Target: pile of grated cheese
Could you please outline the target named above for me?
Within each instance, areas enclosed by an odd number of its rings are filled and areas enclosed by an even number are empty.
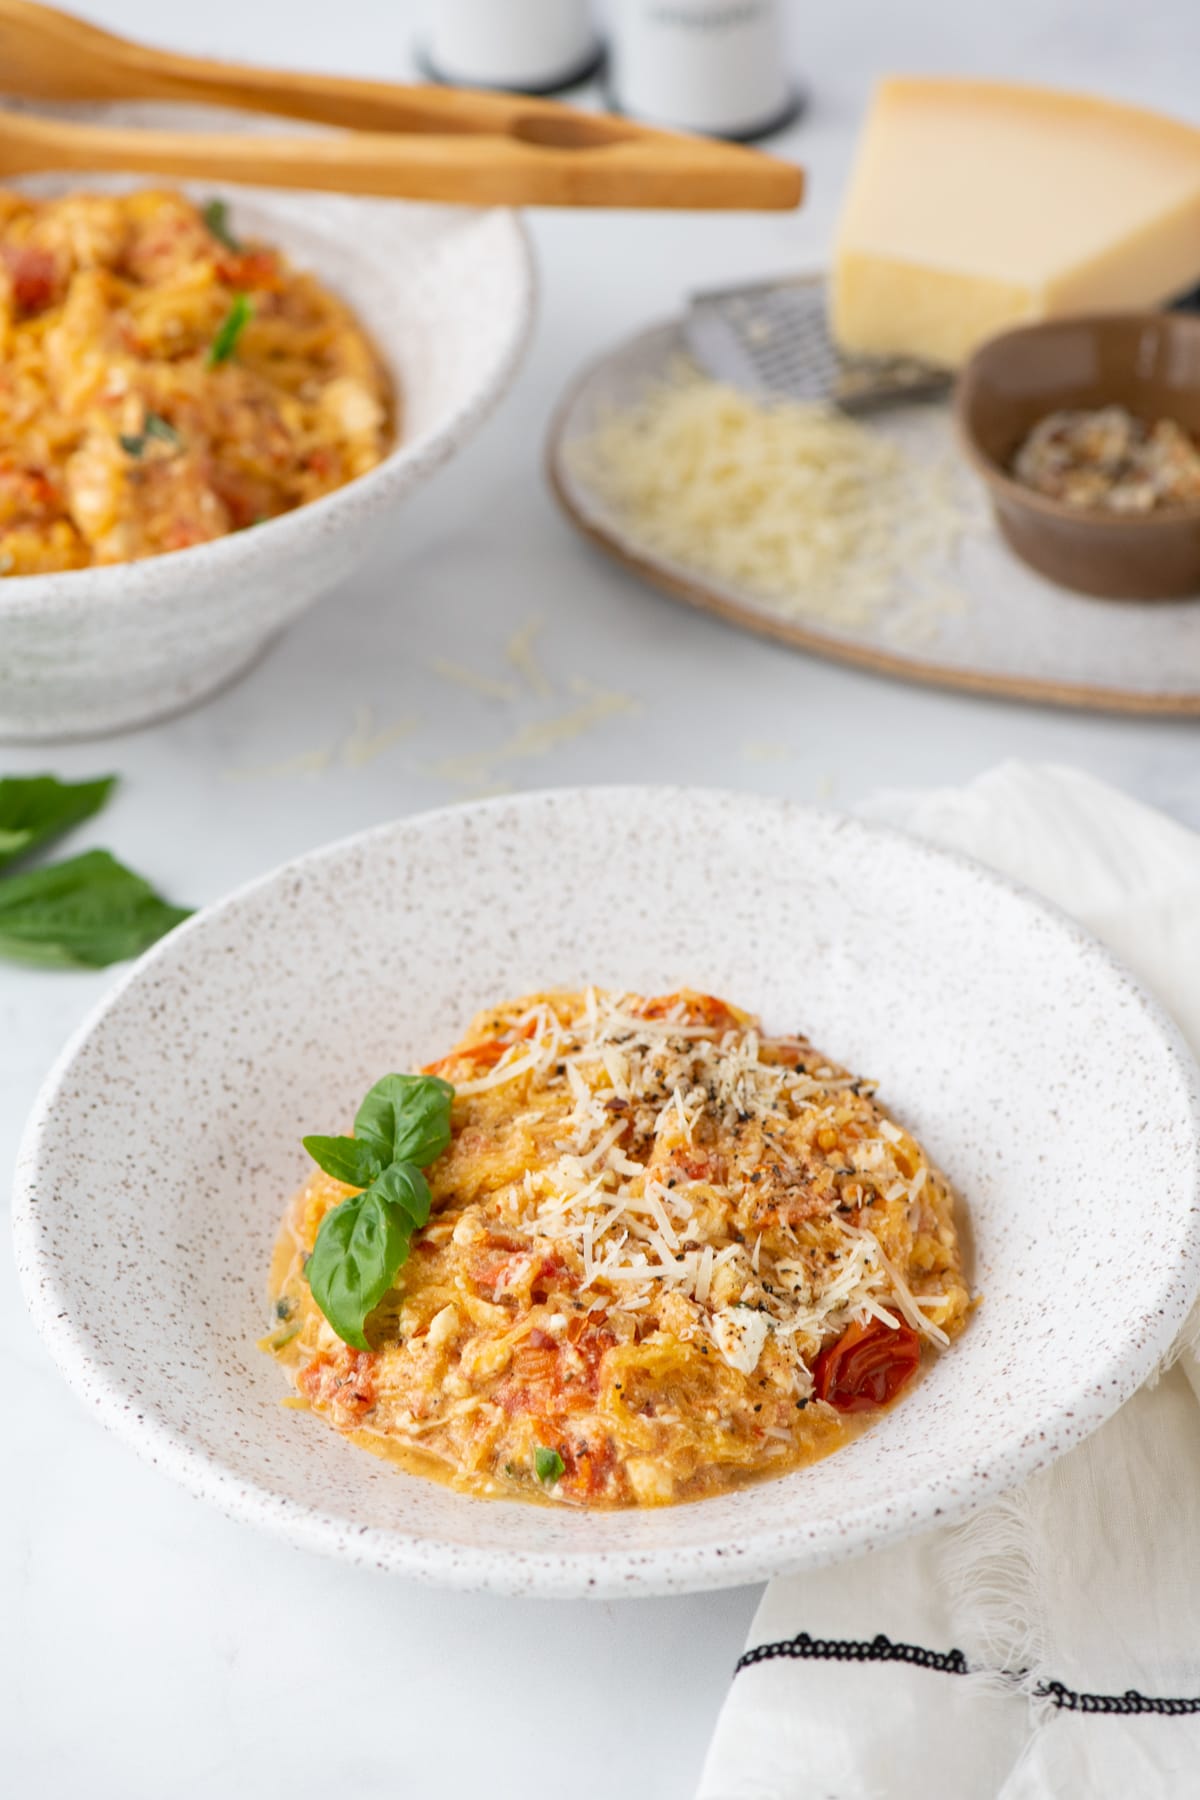
[[[733,1202],[736,1191],[713,1180],[663,1183],[618,1145],[632,1121],[635,1139],[665,1146],[690,1143],[702,1115],[730,1129],[735,1121],[825,1110],[848,1087],[869,1095],[874,1086],[824,1064],[811,1071],[760,1061],[760,1039],[752,1025],[713,1036],[710,1026],[689,1024],[682,1005],[663,1018],[646,1018],[625,996],[587,989],[582,1015],[566,1023],[544,999],[511,1020],[521,1034],[491,1071],[455,1084],[459,1097],[483,1093],[527,1077],[551,1087],[565,1081],[573,1101],[554,1162],[525,1174],[510,1222],[548,1243],[570,1244],[583,1260],[583,1300],[629,1314],[659,1303],[665,1290],[682,1295],[696,1310],[694,1322],[733,1368],[751,1374],[770,1335],[785,1350],[799,1393],[812,1391],[808,1358],[822,1339],[857,1317],[899,1315],[932,1342],[949,1341],[937,1320],[946,1296],[914,1294],[869,1227],[835,1217],[828,1222],[838,1235],[837,1249],[807,1255],[793,1232],[794,1252],[768,1259],[761,1243],[707,1242],[693,1202],[700,1190]],[[855,1184],[843,1191],[865,1207],[877,1198],[918,1206],[928,1173],[923,1160],[912,1178],[901,1175],[891,1154],[907,1136],[884,1118],[877,1136],[856,1147]],[[465,1214],[454,1234],[466,1243],[478,1225]],[[614,1096],[627,1108],[615,1121],[608,1105]]]
[[[569,466],[636,548],[751,593],[785,616],[809,618],[847,629],[863,628],[888,611],[911,614],[914,636],[927,634],[931,612],[959,608],[963,598],[948,580],[961,535],[974,516],[957,487],[951,459],[915,457],[893,439],[831,408],[800,402],[760,403],[732,387],[712,381],[681,357],[632,404],[602,413],[593,431],[568,447]],[[892,619],[892,636],[905,636],[904,623]]]

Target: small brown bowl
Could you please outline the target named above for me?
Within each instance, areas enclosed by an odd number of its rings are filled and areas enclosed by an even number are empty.
[[[963,450],[988,487],[998,528],[1015,553],[1049,579],[1074,590],[1106,598],[1165,599],[1200,594],[1200,506],[1140,515],[1116,515],[1084,509],[1042,496],[1009,474],[1015,452],[1038,420],[1062,408],[1093,409],[1115,404],[1148,421],[1170,418],[1200,437],[1200,316],[1166,312],[1083,316],[1051,320],[1011,330],[982,344],[962,370],[955,391],[955,419]]]

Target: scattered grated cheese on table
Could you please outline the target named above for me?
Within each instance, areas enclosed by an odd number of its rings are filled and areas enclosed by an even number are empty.
[[[487,697],[509,702],[515,701],[518,695],[512,684],[495,678],[448,659],[440,658],[434,660],[431,666],[434,672],[444,680]]]
[[[534,650],[534,640],[543,628],[544,621],[539,616],[532,616],[510,638],[506,647],[506,655],[510,665],[522,675],[534,694],[542,698],[548,698],[554,690]]]
[[[581,736],[613,716],[638,710],[639,702],[630,695],[597,688],[578,678],[571,682],[573,691],[581,697],[581,704],[569,711],[551,718],[526,724],[507,740],[496,747],[445,759],[433,766],[431,772],[446,780],[480,786],[491,778],[497,765],[547,756],[560,746]]]

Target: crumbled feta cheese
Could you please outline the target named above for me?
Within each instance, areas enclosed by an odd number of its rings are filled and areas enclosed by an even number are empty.
[[[751,1374],[756,1367],[770,1329],[770,1323],[766,1314],[747,1307],[735,1306],[718,1308],[712,1315],[711,1328],[714,1341],[728,1365],[743,1374]]]

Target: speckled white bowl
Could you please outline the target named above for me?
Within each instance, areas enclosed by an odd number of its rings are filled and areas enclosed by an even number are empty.
[[[350,301],[370,331],[396,380],[402,411],[402,439],[377,469],[308,507],[207,545],[124,565],[0,581],[0,741],[23,742],[101,734],[171,714],[215,691],[248,666],[278,632],[361,563],[397,505],[462,447],[510,383],[532,328],[535,280],[528,239],[518,216],[506,210],[480,211],[246,188],[228,191],[235,225],[282,247]],[[89,185],[112,189],[146,184],[121,178],[43,178],[21,184],[41,194]],[[212,189],[183,186],[200,201]]]
[[[301,859],[196,917],[145,958],[77,1035],[46,1083],[25,1137],[16,1184],[17,1255],[32,1312],[56,1360],[99,1417],[192,1491],[299,1544],[435,1582],[515,1592],[631,1594],[733,1584],[847,1555],[965,1512],[1050,1461],[1102,1422],[1154,1367],[1200,1284],[1200,1102],[1195,1068],[1173,1025],[1101,947],[1061,915],[979,867],[879,827],[741,795],[588,788],[494,801],[405,820]],[[254,1345],[266,1325],[265,1272],[282,1205],[307,1172],[301,1132],[336,1127],[379,1073],[429,1059],[494,996],[589,980],[657,992],[689,981],[761,1011],[770,1027],[805,1029],[834,1056],[881,1079],[883,1095],[923,1137],[965,1195],[983,1304],[966,1333],[905,1402],[842,1452],[805,1471],[696,1506],[596,1515],[466,1499],[374,1460],[307,1415],[282,1408],[283,1375]]]

